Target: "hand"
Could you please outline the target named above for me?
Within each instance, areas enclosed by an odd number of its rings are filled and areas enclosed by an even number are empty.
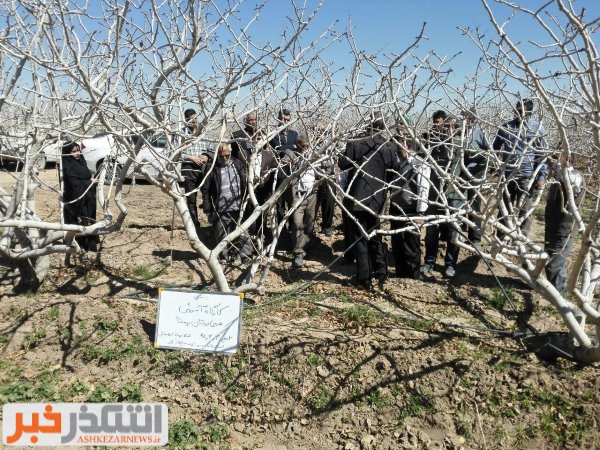
[[[97,176],[96,177],[92,177],[91,182],[93,184],[97,184],[99,179]]]
[[[203,154],[204,155],[195,156],[191,156],[190,159],[193,162],[198,165],[204,165],[208,160],[208,156]]]

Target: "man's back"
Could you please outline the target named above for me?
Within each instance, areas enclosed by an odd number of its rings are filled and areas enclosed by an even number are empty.
[[[366,138],[362,140],[348,143],[346,149],[345,156],[340,159],[340,168],[343,170],[350,169],[350,174],[348,179],[351,196],[359,203],[377,213],[381,213],[384,207],[386,191],[386,171],[391,170],[399,170],[400,162],[390,143],[380,136]],[[365,210],[361,206],[355,203],[353,210],[358,211]]]

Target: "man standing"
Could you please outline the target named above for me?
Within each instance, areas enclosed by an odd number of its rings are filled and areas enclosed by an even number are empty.
[[[197,122],[197,115],[195,109],[186,109],[184,113],[185,125],[183,132],[186,136],[186,141],[188,138],[194,140],[191,143],[183,142],[183,145],[187,145],[182,154],[183,161],[181,170],[184,177],[184,189],[186,194],[188,210],[196,230],[197,235],[199,235],[200,225],[198,218],[197,205],[197,193],[204,174],[203,169],[212,152],[206,142],[196,138],[202,132],[202,125]]]
[[[306,254],[306,248],[314,231],[314,225],[317,199],[317,195],[315,189],[315,170],[310,166],[302,172],[296,182],[292,184],[293,200],[293,204],[299,203],[292,215],[292,238],[294,258],[294,266],[298,268],[304,266],[304,258]],[[309,149],[309,143],[307,139],[303,137],[298,140],[297,147],[299,151],[294,164],[295,168],[299,168],[305,161],[305,156]]]
[[[390,215],[397,219],[422,215],[426,211],[429,190],[430,168],[419,155],[414,155],[412,138],[400,134],[393,137],[397,143],[401,166],[394,182],[395,192],[391,197],[390,210]],[[395,262],[396,277],[419,279],[420,275],[421,252],[420,245],[420,234],[418,229],[410,229],[392,235],[392,251]],[[405,220],[392,220],[390,226],[391,230],[408,227],[411,223]],[[418,219],[413,219],[414,222],[422,222]]]
[[[297,131],[293,130],[288,126],[278,133],[270,142],[271,147],[276,151],[291,150],[296,150],[296,146],[298,141],[299,136]],[[280,109],[277,117],[280,126],[288,124],[291,122],[291,112],[287,109]]]
[[[507,182],[503,198],[503,202],[508,214],[523,220],[520,227],[523,233],[527,235],[531,226],[531,210],[534,194],[543,188],[547,170],[544,153],[547,149],[545,129],[541,124],[531,118],[533,111],[533,100],[527,99],[518,101],[515,107],[516,117],[500,127],[493,143],[493,149],[499,153],[504,167],[504,175]],[[507,217],[502,217],[501,220],[505,225]]]
[[[468,234],[468,238],[471,244],[477,249],[481,250],[482,222],[480,215],[481,211],[481,185],[485,179],[488,165],[488,154],[490,147],[486,135],[479,125],[475,109],[462,111],[464,119],[462,131],[462,143],[465,149],[465,166],[468,172],[467,176],[470,187],[467,192],[468,199],[472,213],[469,218],[475,225],[475,227],[469,227]]]
[[[376,278],[380,286],[387,280],[387,265],[383,243],[380,235],[376,234],[368,240],[362,232],[369,234],[380,229],[379,215],[382,213],[385,203],[387,188],[385,180],[388,170],[398,171],[400,167],[400,162],[397,155],[392,146],[382,135],[386,125],[382,119],[377,119],[370,123],[364,136],[353,142],[348,142],[344,155],[340,158],[339,165],[341,170],[348,170],[348,192],[352,199],[352,203],[349,210],[354,216],[357,222],[352,221],[351,227],[352,241],[356,241],[354,252],[356,264],[358,286],[368,291],[372,290],[371,278]]]
[[[430,152],[430,159],[440,168],[436,170],[432,167],[430,179],[429,204],[426,214],[431,215],[446,215],[455,213],[462,203],[458,190],[459,176],[461,172],[461,163],[462,153],[459,140],[457,138],[456,119],[440,110],[434,113],[432,130],[423,136],[425,144]],[[447,221],[443,223],[427,226],[425,238],[425,259],[420,271],[422,275],[430,275],[434,268],[439,248],[440,237],[447,242],[446,253],[444,259],[444,275],[448,278],[453,278],[456,273],[456,265],[460,248],[455,242],[457,232],[453,228],[452,224]],[[450,180],[444,179],[441,174],[450,175]]]
[[[255,112],[249,112],[244,119],[244,129],[236,131],[232,133],[232,157],[241,160],[245,165],[246,171],[252,178],[258,203],[261,204],[268,200],[273,190],[274,173],[277,167],[277,161],[272,151],[267,144],[257,151],[256,145],[260,139],[264,138],[264,134],[259,131],[258,127],[257,116]],[[252,167],[250,168],[251,158],[254,153],[255,157]]]
[[[291,173],[291,161],[295,159],[295,153],[297,149],[298,136],[298,132],[287,126],[270,141],[271,146],[280,159],[280,166],[276,176],[276,184],[275,189],[277,189],[281,184]],[[291,203],[293,200],[293,192],[288,188],[281,196],[278,201],[277,212],[278,223],[281,223],[287,210],[291,207]],[[279,126],[285,125],[291,123],[291,112],[287,109],[280,109],[278,116]]]
[[[246,183],[246,174],[243,163],[239,160],[231,157],[231,145],[223,144],[218,147],[218,157],[214,168],[207,176],[206,183],[202,186],[203,204],[204,211],[213,227],[215,243],[219,243],[225,236],[236,229],[240,216],[240,211],[242,206]],[[245,236],[239,240],[239,254],[243,259],[251,257],[252,250],[251,241]],[[220,256],[222,260],[233,261],[236,255],[230,255],[229,249],[225,249]]]

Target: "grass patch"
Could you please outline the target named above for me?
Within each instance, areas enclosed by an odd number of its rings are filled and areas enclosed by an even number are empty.
[[[59,308],[56,306],[52,306],[46,315],[46,318],[49,320],[56,320],[59,316]]]
[[[210,424],[202,429],[194,422],[188,419],[181,419],[169,425],[169,441],[168,448],[191,448],[203,450],[213,449],[226,450],[228,446],[219,444],[229,436],[229,430],[224,424],[218,423]],[[212,445],[217,443],[218,447]]]
[[[47,333],[45,329],[42,328],[26,334],[23,341],[22,348],[26,350],[30,350],[38,346],[47,335]]]
[[[84,347],[81,358],[86,364],[97,359],[100,364],[108,364],[112,361],[120,360],[132,356],[145,354],[151,358],[155,355],[156,350],[145,344],[143,338],[137,334],[130,340],[124,342],[121,338],[117,339],[113,345],[103,349],[96,344],[89,344]]]
[[[368,394],[366,397],[367,403],[374,408],[378,409],[388,404],[388,400],[385,394],[381,390],[377,389]]]
[[[422,415],[435,412],[435,408],[429,395],[413,390],[409,394],[398,416],[397,421],[398,426],[404,425],[405,419],[424,416]]]
[[[124,402],[139,402],[143,401],[143,395],[140,386],[134,383],[127,383],[116,389],[113,389],[109,383],[99,383],[86,399],[86,401],[96,403],[107,402],[105,403]]]
[[[315,410],[321,410],[331,403],[332,398],[333,394],[330,387],[325,384],[320,384],[313,394],[308,400],[309,405]]]
[[[160,275],[165,269],[168,266],[164,264],[157,269],[150,269],[147,267],[142,265],[133,267],[131,271],[133,275],[139,279],[146,281],[154,278]]]
[[[488,299],[491,306],[499,310],[503,310],[505,306],[508,301],[513,301],[515,294],[515,288],[510,286],[504,287],[504,293],[499,287],[492,288],[492,294]]]

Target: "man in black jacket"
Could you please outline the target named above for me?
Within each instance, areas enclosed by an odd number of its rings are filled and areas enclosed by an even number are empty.
[[[277,189],[290,173],[291,163],[295,158],[299,136],[298,132],[287,126],[270,141],[271,147],[280,159],[280,167],[277,173],[276,187]],[[278,201],[277,210],[278,223],[281,223],[286,212],[292,205],[293,197],[291,190],[289,189],[281,195]],[[280,126],[291,123],[291,112],[287,109],[280,109],[277,117]]]
[[[352,223],[352,242],[357,241],[354,248],[354,254],[356,262],[358,286],[368,291],[372,290],[371,278],[376,278],[381,286],[387,280],[387,265],[383,243],[380,235],[376,234],[368,240],[363,233],[370,234],[380,229],[380,223],[379,216],[382,212],[385,204],[387,190],[386,177],[388,170],[398,171],[400,167],[400,162],[392,145],[381,135],[386,126],[382,119],[377,119],[369,125],[366,135],[362,138],[353,142],[348,142],[344,156],[340,158],[339,165],[341,170],[349,169],[348,182],[348,193],[354,199],[349,211],[354,215],[358,223]]]
[[[207,176],[206,181],[202,187],[203,203],[204,212],[212,225],[215,238],[217,244],[228,234],[235,230],[240,218],[240,212],[242,207],[247,179],[244,164],[239,160],[231,157],[231,145],[223,144],[219,146],[217,160],[214,168]],[[239,241],[239,254],[244,260],[252,255],[252,243],[246,234]],[[221,255],[221,259],[232,261],[236,255],[229,255],[229,249],[225,249]]]

